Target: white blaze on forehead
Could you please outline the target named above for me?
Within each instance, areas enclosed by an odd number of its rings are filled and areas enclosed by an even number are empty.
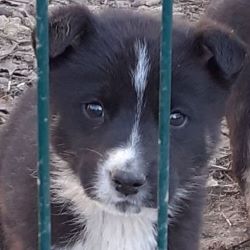
[[[146,43],[145,42],[137,41],[135,44],[135,52],[137,59],[137,63],[135,68],[133,72],[132,73],[132,82],[136,92],[137,98],[137,106],[135,118],[135,122],[132,130],[131,137],[131,145],[134,146],[138,143],[139,139],[139,131],[138,133],[139,126],[139,122],[141,117],[143,102],[143,98],[145,90],[147,85],[147,81],[150,68],[149,57]]]
[[[130,136],[126,142],[124,142],[124,145],[111,149],[107,154],[107,158],[102,164],[102,168],[111,171],[115,169],[125,170],[130,164],[127,163],[132,162],[133,167],[134,171],[138,167],[140,160],[140,148],[138,144],[140,140],[139,127],[143,105],[143,100],[144,94],[147,84],[148,76],[150,68],[149,57],[146,42],[137,40],[134,46],[135,57],[136,59],[135,68],[131,70],[132,85],[135,90],[137,98],[136,108],[136,112],[134,118],[134,124],[133,124]]]
[[[143,98],[144,92],[147,84],[147,80],[150,67],[149,62],[148,50],[147,49],[146,43],[143,43],[139,41],[138,40],[135,44],[135,53],[137,58],[137,62],[136,67],[133,73],[133,84],[135,88],[139,102]]]

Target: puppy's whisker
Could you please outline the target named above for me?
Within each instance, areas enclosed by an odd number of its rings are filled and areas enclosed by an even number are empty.
[[[96,154],[102,158],[103,160],[104,156],[102,153],[101,153],[93,149],[89,148],[83,148],[83,150],[91,152]]]

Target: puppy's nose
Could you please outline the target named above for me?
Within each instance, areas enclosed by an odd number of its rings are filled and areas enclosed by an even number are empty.
[[[117,191],[127,196],[129,195],[133,195],[137,193],[138,193],[139,189],[144,185],[146,181],[146,177],[142,174],[136,174],[132,172],[117,170],[116,170],[111,173],[111,175],[112,183]]]

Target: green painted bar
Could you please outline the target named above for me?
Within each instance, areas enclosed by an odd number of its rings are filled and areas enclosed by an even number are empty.
[[[171,69],[172,47],[172,0],[163,0],[162,21],[161,56],[161,76],[160,74],[161,81],[160,86],[159,121],[159,162],[158,185],[158,250],[167,250],[168,236],[168,201],[169,179],[169,128],[170,130],[169,121],[170,112],[171,90]]]
[[[49,188],[50,184],[49,177],[49,99],[49,57],[48,55],[49,51],[49,47],[48,40],[49,42],[48,31],[48,0],[37,0],[37,27],[37,54],[38,76],[38,89],[37,87],[38,95],[38,147],[39,145],[38,154],[39,180],[38,183],[39,205],[39,211],[38,215],[39,221],[39,250],[50,250],[51,246],[51,230],[50,201]]]

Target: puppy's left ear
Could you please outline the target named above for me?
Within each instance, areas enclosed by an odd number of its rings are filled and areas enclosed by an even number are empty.
[[[217,77],[221,78],[228,81],[232,80],[242,69],[247,56],[247,52],[246,45],[237,37],[233,31],[217,23],[215,23],[209,20],[205,20],[200,22],[197,26],[195,34],[200,54],[208,69],[211,73]]]

